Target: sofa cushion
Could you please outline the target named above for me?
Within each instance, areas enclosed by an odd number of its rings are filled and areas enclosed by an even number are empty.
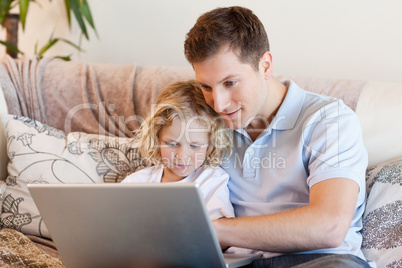
[[[363,239],[362,248],[363,252],[368,259],[375,260],[378,267],[402,267],[402,173],[402,158],[398,158],[382,163],[367,170],[367,186],[368,198],[365,212],[363,218],[363,227],[362,231]]]
[[[402,133],[402,125],[395,119],[402,114],[402,83],[395,83],[375,81],[370,81],[364,88],[361,93],[357,104],[356,113],[360,120],[362,128],[364,143],[367,149],[369,158],[369,167],[373,167],[382,162],[390,160],[398,157],[402,157],[402,139],[400,138]]]
[[[7,153],[10,160],[8,167],[8,176],[6,180],[7,188],[4,195],[0,227],[5,228],[12,228],[27,234],[51,238],[49,232],[44,224],[27,188],[27,183],[96,183],[119,182],[127,175],[141,168],[145,165],[137,152],[137,144],[134,138],[127,138],[111,137],[94,134],[88,134],[80,132],[73,132],[66,135],[64,132],[24,117],[7,115],[2,117],[2,122],[5,127],[7,142]]]

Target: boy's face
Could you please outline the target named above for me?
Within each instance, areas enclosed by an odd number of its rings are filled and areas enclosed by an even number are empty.
[[[200,121],[189,118],[183,121],[179,118],[175,118],[171,126],[163,126],[159,133],[160,149],[161,156],[165,167],[162,179],[163,182],[174,181],[178,181],[183,179],[203,164],[205,159],[209,143],[209,131],[205,123],[200,123]]]
[[[193,64],[196,76],[196,80],[201,84],[205,100],[212,108],[224,118],[228,127],[232,129],[238,129],[247,127],[252,120],[259,119],[266,120],[269,116],[266,111],[268,98],[267,99],[268,91],[266,87],[266,71],[270,71],[271,65],[269,60],[269,70],[263,66],[263,61],[260,62],[259,70],[257,71],[249,64],[240,62],[238,56],[230,49],[223,49],[218,54],[202,62]]]

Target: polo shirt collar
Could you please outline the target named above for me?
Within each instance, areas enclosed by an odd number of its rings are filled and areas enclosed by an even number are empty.
[[[271,124],[273,129],[280,130],[285,130],[292,129],[295,125],[298,119],[302,109],[306,92],[298,86],[291,80],[289,80],[282,83],[288,87],[288,91],[284,100],[278,111]]]
[[[306,92],[302,89],[294,82],[291,80],[287,80],[281,83],[288,87],[288,90],[284,100],[272,122],[264,132],[268,131],[269,129],[284,130],[292,129],[295,125],[303,107],[304,100]],[[243,135],[248,136],[248,135],[244,129],[236,129],[235,131]]]

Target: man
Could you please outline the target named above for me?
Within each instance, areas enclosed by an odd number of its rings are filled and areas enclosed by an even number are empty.
[[[233,152],[228,162],[223,166],[230,176],[229,186],[236,215],[236,219],[219,219],[213,223],[222,248],[233,247],[233,252],[245,252],[244,248],[262,252],[264,259],[255,261],[252,267],[292,267],[298,265],[305,267],[369,267],[360,249],[361,239],[362,216],[365,204],[365,171],[367,164],[367,154],[363,144],[359,122],[355,114],[339,100],[306,92],[291,81],[280,82],[272,76],[272,57],[266,32],[261,22],[250,10],[240,7],[216,8],[200,16],[185,40],[185,56],[194,68],[197,81],[201,84],[204,96],[208,104],[225,119],[227,126],[234,130]]]

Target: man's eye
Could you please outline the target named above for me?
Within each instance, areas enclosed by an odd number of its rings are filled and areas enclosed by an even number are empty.
[[[226,81],[225,84],[225,86],[232,86],[236,84],[236,81]]]
[[[206,85],[201,84],[201,86],[202,90],[206,91],[210,91],[211,89],[211,87]]]

